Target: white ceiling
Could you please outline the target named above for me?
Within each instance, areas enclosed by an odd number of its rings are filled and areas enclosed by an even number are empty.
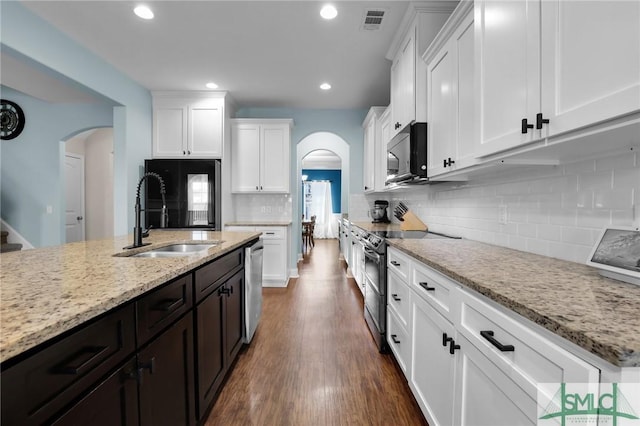
[[[384,57],[409,3],[405,1],[335,1],[339,16],[331,21],[320,19],[319,12],[322,2],[300,0],[292,1],[148,1],[155,14],[155,20],[145,21],[133,15],[132,10],[137,3],[132,1],[50,1],[24,1],[25,6],[150,90],[206,90],[204,86],[207,81],[215,81],[221,90],[229,91],[239,107],[342,108],[367,108],[373,105],[386,106],[389,102],[390,62]],[[361,30],[364,13],[369,8],[384,8],[387,12],[381,29],[374,31]],[[329,91],[321,91],[318,86],[326,81],[334,87]]]

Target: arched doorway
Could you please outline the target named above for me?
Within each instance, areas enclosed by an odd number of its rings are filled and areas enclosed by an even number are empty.
[[[302,173],[301,177],[302,191],[301,205],[303,220],[309,220],[315,216],[314,239],[335,239],[338,235],[338,221],[342,213],[341,206],[342,159],[330,150],[320,149],[311,152],[302,159]]]
[[[341,137],[331,132],[316,132],[310,134],[301,140],[297,145],[297,154],[295,182],[294,188],[298,188],[293,194],[293,217],[297,219],[293,221],[292,231],[294,236],[301,236],[301,223],[298,219],[302,217],[302,187],[301,183],[303,159],[314,151],[323,150],[329,151],[339,157],[341,162],[340,209],[342,214],[348,212],[349,206],[350,154],[350,148],[348,143]],[[301,238],[293,238],[296,256],[296,264],[298,259],[302,259],[301,242]]]

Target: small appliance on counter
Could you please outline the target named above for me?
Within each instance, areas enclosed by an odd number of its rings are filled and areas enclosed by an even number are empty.
[[[371,216],[373,219],[372,223],[391,223],[387,215],[387,210],[389,203],[384,200],[376,200],[373,209],[371,209]]]

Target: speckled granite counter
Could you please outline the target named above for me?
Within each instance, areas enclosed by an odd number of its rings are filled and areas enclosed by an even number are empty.
[[[239,247],[258,237],[259,233],[247,232],[164,231],[151,231],[149,237],[143,241],[153,245],[133,250],[123,250],[124,246],[131,244],[132,236],[123,236],[108,240],[72,243],[61,246],[5,253],[0,256],[0,361],[4,361],[146,292],[151,289]],[[203,253],[173,258],[153,258],[113,257],[114,254],[144,251],[173,243],[192,241],[223,241]]]
[[[461,283],[613,364],[622,367],[640,367],[640,287],[601,277],[595,269],[575,263],[466,240],[408,240],[388,239],[388,243]]]

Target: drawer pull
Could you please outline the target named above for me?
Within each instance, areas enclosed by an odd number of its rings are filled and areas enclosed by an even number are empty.
[[[218,295],[222,295],[223,294],[229,296],[232,292],[232,288],[227,288],[223,286],[219,291],[218,289]]]
[[[514,346],[512,345],[504,345],[498,341],[492,336],[494,336],[494,332],[490,330],[486,331],[482,331],[480,332],[481,336],[491,343],[494,346],[499,350],[503,352],[514,351]]]
[[[266,235],[275,235],[275,232],[265,232]]]
[[[390,263],[394,266],[398,267],[402,265],[396,261],[391,261]]]
[[[98,359],[109,350],[109,346],[92,346],[88,347],[84,347],[73,356],[69,361],[65,361],[66,365],[54,367],[53,371],[57,374],[76,375],[81,375]]]
[[[454,356],[455,350],[460,349],[460,345],[454,343],[456,342],[452,339],[450,342],[449,349],[450,354]]]
[[[401,298],[399,298],[397,294],[393,294],[391,295],[394,300],[399,302],[400,300],[401,302]]]
[[[167,299],[163,300],[152,307],[152,310],[157,311],[169,312],[174,310],[183,304],[183,298],[177,299]]]
[[[419,285],[425,289],[425,290],[430,291],[434,291],[437,289],[434,287],[429,287],[429,286],[427,282],[419,282]]]
[[[397,335],[393,334],[391,336],[392,341],[396,344],[400,344],[400,340],[397,339]]]
[[[453,341],[453,338],[447,336],[447,333],[443,333],[442,344],[442,346],[447,346],[447,344],[451,341]]]

